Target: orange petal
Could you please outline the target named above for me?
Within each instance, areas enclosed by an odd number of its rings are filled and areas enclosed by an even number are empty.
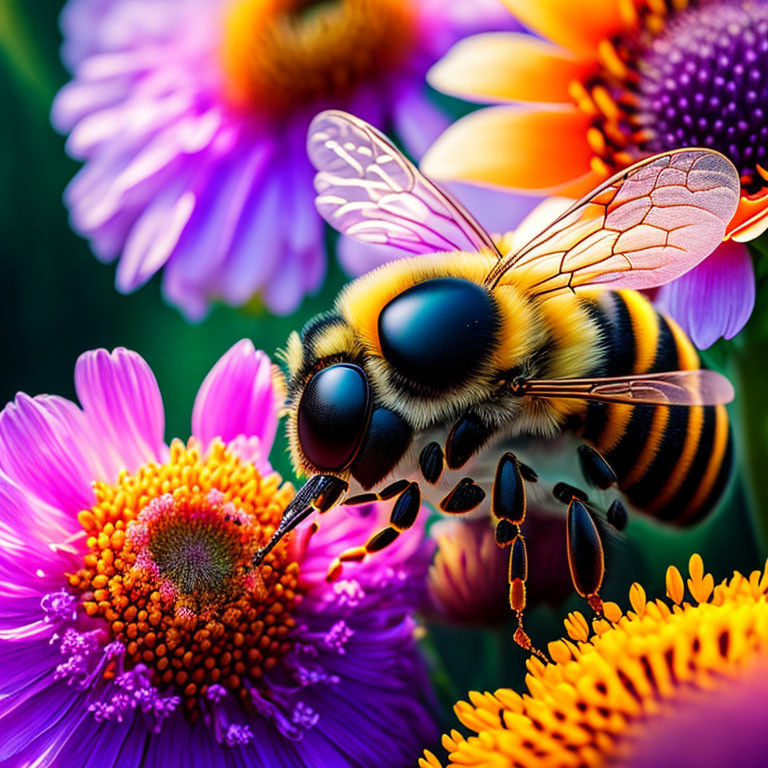
[[[520,107],[500,106],[483,109],[470,114],[453,124],[441,135],[424,156],[421,167],[425,174],[436,179],[473,182],[510,188],[520,191],[550,192],[589,173],[592,153],[586,140],[590,118],[575,108],[536,110]]]
[[[501,101],[510,100],[540,102],[571,102],[567,87],[572,80],[583,80],[594,66],[591,62],[580,61],[563,49],[530,35],[507,32],[497,32],[472,36],[457,43],[428,73],[428,82],[438,90],[471,101]]]
[[[747,242],[753,240],[768,230],[768,188],[758,197],[752,197],[742,196],[736,212],[727,229],[725,239],[732,239],[738,242]]]
[[[583,56],[595,57],[597,43],[604,38],[613,36],[626,29],[631,21],[633,4],[618,0],[522,0],[501,0],[524,25],[553,41]],[[622,13],[621,5],[625,6],[626,15]]]

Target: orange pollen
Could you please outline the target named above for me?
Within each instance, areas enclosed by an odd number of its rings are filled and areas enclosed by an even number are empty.
[[[300,597],[298,581],[299,565],[290,558],[287,542],[277,546],[258,570],[251,569],[253,555],[272,535],[294,490],[274,473],[262,478],[253,465],[242,461],[217,440],[203,457],[194,438],[186,446],[179,440],[172,442],[168,464],[147,464],[134,474],[122,472],[115,484],[95,483],[96,505],[78,516],[88,536],[83,568],[69,575],[69,585],[80,592],[86,614],[107,620],[114,638],[125,646],[127,667],[143,664],[152,670],[155,687],[173,690],[181,697],[188,712],[195,713],[198,701],[212,684],[221,685],[246,701],[249,686],[258,687],[265,672],[269,672],[290,648],[289,634],[295,623],[291,613]]]
[[[233,104],[242,108],[255,107],[278,119],[310,105],[338,106],[338,101],[349,97],[364,82],[374,82],[401,66],[415,40],[416,32],[413,8],[408,0],[272,0],[233,0],[226,17],[221,53],[228,97]]]
[[[592,161],[592,171],[606,177],[647,155],[644,146],[653,136],[653,129],[643,124],[638,112],[637,86],[641,76],[638,70],[637,52],[640,47],[663,30],[668,14],[682,10],[689,0],[678,0],[670,8],[665,1],[643,0],[636,5],[625,0],[624,5],[631,8],[631,14],[625,13],[628,29],[625,34],[609,39],[602,39],[597,46],[597,65],[592,76],[583,82],[575,81],[571,83],[570,94],[579,109],[592,117],[592,126],[588,129],[587,140],[594,154]]]

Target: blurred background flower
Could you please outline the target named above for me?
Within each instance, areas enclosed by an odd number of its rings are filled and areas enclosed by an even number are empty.
[[[742,201],[727,234],[729,241],[695,269],[659,291],[658,302],[681,324],[700,348],[706,348],[721,337],[732,338],[746,323],[754,307],[755,281],[750,253],[743,243],[761,235],[768,226],[768,5],[750,0],[711,0],[672,2],[649,0],[598,0],[576,4],[561,0],[535,2],[504,0],[517,19],[547,40],[510,32],[479,35],[460,42],[429,73],[429,81],[440,90],[472,101],[504,104],[474,112],[449,128],[424,157],[424,172],[439,179],[471,181],[534,193],[580,196],[618,170],[647,155],[686,146],[707,146],[721,151],[734,162],[742,178]]]
[[[272,313],[295,311],[305,293],[318,291],[326,272],[323,223],[314,208],[313,171],[305,155],[306,130],[311,117],[322,108],[341,107],[396,133],[409,151],[419,156],[449,121],[428,99],[423,76],[429,66],[463,33],[504,24],[495,0],[468,3],[443,0],[337,0],[317,4],[287,0],[172,0],[159,4],[151,0],[69,0],[62,13],[63,59],[73,77],[53,101],[52,120],[57,129],[68,134],[67,152],[85,164],[64,193],[72,227],[89,240],[96,257],[107,262],[119,259],[115,283],[122,292],[134,291],[162,268],[164,295],[190,319],[201,319],[214,298],[238,306],[258,294]]]
[[[527,696],[505,688],[491,693],[471,692],[469,702],[459,702],[454,710],[465,727],[477,735],[465,736],[455,730],[442,738],[451,766],[514,765],[529,768],[545,765],[594,767],[608,764],[625,767],[694,765],[704,768],[738,765],[756,768],[764,763],[768,739],[763,702],[768,690],[768,566],[745,577],[739,573],[715,587],[712,575],[704,573],[702,559],[696,554],[690,558],[688,588],[694,603],[683,602],[685,586],[680,572],[672,566],[667,571],[667,593],[671,601],[647,601],[644,589],[636,583],[629,592],[633,610],[623,614],[615,603],[605,604],[605,618],[593,620],[593,635],[585,618],[576,612],[564,622],[570,638],[550,643],[551,664],[530,658]],[[420,761],[421,768],[442,768],[442,762],[429,750]]]
[[[499,548],[495,541],[495,522],[486,516],[477,519],[441,518],[430,527],[429,534],[436,544],[435,555],[429,571],[427,586],[429,599],[428,616],[459,626],[501,627],[515,623],[509,604],[508,563],[510,550]],[[528,605],[558,605],[573,593],[573,587],[565,554],[565,527],[560,517],[531,507],[528,512],[523,528],[528,546],[530,577],[526,584]]]
[[[316,534],[308,527],[273,551],[258,572],[251,569],[253,553],[273,533],[294,490],[271,471],[267,459],[276,423],[269,359],[245,341],[234,346],[212,370],[197,395],[190,441],[165,444],[163,403],[151,369],[139,355],[125,350],[87,352],[78,360],[74,378],[82,409],[62,397],[20,395],[0,413],[0,658],[4,673],[0,688],[0,763],[10,767],[150,766],[173,760],[191,766],[371,766],[386,752],[389,766],[411,765],[433,722],[427,701],[429,685],[414,639],[412,583],[425,579],[430,550],[417,530],[389,548],[374,562],[347,567],[344,578],[331,586],[324,576],[338,549],[365,539],[388,515],[378,507],[365,517],[336,513]]]

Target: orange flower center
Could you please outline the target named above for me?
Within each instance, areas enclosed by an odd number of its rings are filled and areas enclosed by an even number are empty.
[[[408,0],[263,0],[234,0],[226,18],[224,39],[221,53],[229,98],[235,105],[246,108],[255,107],[277,118],[313,104],[331,106],[348,97],[364,82],[374,82],[382,74],[388,74],[402,63],[415,37],[414,13]]]
[[[187,711],[195,712],[198,700],[213,683],[223,686],[245,701],[249,686],[258,686],[263,674],[273,668],[290,647],[288,636],[293,624],[292,611],[299,597],[298,566],[290,557],[286,543],[275,548],[258,571],[251,570],[252,555],[272,535],[293,492],[276,474],[262,478],[252,464],[242,462],[219,441],[203,457],[194,439],[186,445],[174,440],[167,465],[148,464],[134,474],[122,473],[115,484],[95,483],[96,505],[78,516],[88,536],[83,568],[69,576],[69,585],[79,591],[86,614],[107,620],[113,637],[125,646],[127,666],[144,665],[152,671],[152,683],[162,689],[173,689],[183,700]]]

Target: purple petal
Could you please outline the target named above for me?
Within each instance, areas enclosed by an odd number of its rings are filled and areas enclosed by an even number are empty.
[[[0,415],[0,469],[31,495],[56,508],[73,513],[92,506],[94,499],[91,483],[97,478],[97,463],[91,451],[91,437],[84,414],[71,402],[62,398],[44,395],[33,398],[20,392],[14,401],[6,406]]]
[[[747,245],[726,240],[698,266],[677,279],[661,287],[656,298],[657,307],[672,316],[688,334],[697,348],[706,349],[721,337],[732,339],[745,325],[753,310],[755,299],[755,283],[752,261]]]
[[[206,446],[217,436],[228,443],[240,435],[258,438],[265,455],[269,453],[277,428],[277,396],[273,388],[271,364],[266,354],[255,350],[251,340],[243,339],[227,351],[214,366],[204,380],[195,399],[192,418],[192,434]]]
[[[499,189],[494,189],[457,182],[442,184],[477,220],[491,234],[502,234],[515,230],[527,215],[541,202],[541,198],[529,195],[521,195]]]
[[[144,211],[129,233],[116,275],[116,286],[121,292],[129,293],[141,286],[166,263],[191,215],[194,205],[193,195],[182,185],[176,185],[159,194]]]
[[[409,88],[397,98],[393,110],[393,116],[394,126],[398,136],[403,142],[408,152],[416,158],[421,158],[428,148],[447,127],[451,121],[448,115],[430,102],[426,86],[420,82],[417,86]]]
[[[375,245],[361,242],[350,237],[341,235],[337,244],[337,257],[341,266],[347,274],[355,277],[368,272],[390,261],[411,257],[409,253],[397,247],[388,245]]]
[[[59,544],[68,540],[81,528],[71,511],[66,513],[54,507],[35,502],[33,497],[4,473],[0,472],[0,595],[0,617],[8,616],[9,606],[6,598],[32,598],[34,602],[35,616],[29,620],[40,619],[39,600],[45,592],[55,590],[63,573],[72,565],[71,558],[75,550],[61,546],[53,547],[52,543]]]
[[[316,210],[314,202],[313,170],[302,148],[300,157],[293,156],[294,160],[281,170],[282,215],[279,221],[291,221],[291,227],[283,229],[281,258],[269,276],[263,291],[263,298],[270,311],[277,314],[288,314],[297,308],[305,294],[316,290],[324,277],[326,264],[326,258],[323,240],[323,222]],[[304,132],[295,127],[286,144],[287,149],[298,153],[299,145],[304,143]]]
[[[167,450],[164,443],[164,409],[157,382],[148,364],[137,353],[118,347],[111,354],[103,349],[86,352],[78,359],[75,370],[75,384],[77,393],[106,463],[113,472],[125,469],[132,471],[150,461],[162,462]]]
[[[271,168],[264,172],[260,183],[252,192],[252,197],[245,207],[249,214],[242,217],[233,239],[232,248],[226,267],[219,279],[222,293],[226,300],[235,304],[242,304],[255,294],[265,283],[272,272],[277,268],[282,249],[282,237],[281,214],[283,202],[283,183],[279,172]]]

